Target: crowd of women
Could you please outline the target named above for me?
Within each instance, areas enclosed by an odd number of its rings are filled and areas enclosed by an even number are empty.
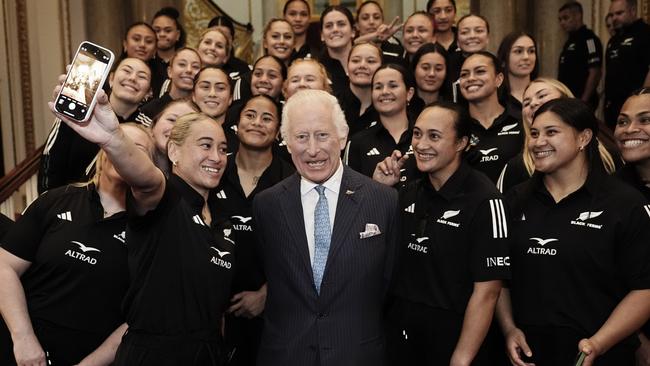
[[[282,103],[304,88],[332,92],[342,108],[350,131],[342,159],[349,167],[399,190],[402,220],[399,258],[386,304],[386,365],[571,365],[580,351],[589,365],[650,365],[650,329],[642,328],[650,315],[650,89],[639,90],[626,100],[612,132],[558,80],[538,76],[537,44],[531,35],[520,31],[505,36],[495,55],[487,51],[490,26],[484,17],[472,13],[457,20],[455,0],[429,0],[426,9],[388,23],[378,2],[365,0],[354,15],[343,6],[329,6],[320,15],[321,50],[306,42],[311,10],[307,0],[288,0],[281,18],[270,19],[263,31],[262,54],[251,66],[233,55],[234,26],[226,16],[215,17],[195,45],[187,45],[177,10],[165,7],[149,23],[134,23],[125,34],[122,54],[97,102],[91,123],[77,124],[59,115],[46,144],[39,181],[42,194],[4,236],[0,250],[0,312],[5,323],[0,331],[0,365],[255,365],[267,290],[264,271],[257,249],[251,200],[259,193],[294,173],[289,151],[279,135]]]

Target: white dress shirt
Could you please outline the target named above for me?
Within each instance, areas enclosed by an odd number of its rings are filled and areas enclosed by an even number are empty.
[[[339,166],[335,173],[326,181],[320,184],[312,182],[302,177],[300,186],[301,194],[301,198],[306,236],[307,238],[310,260],[313,263],[315,249],[314,220],[315,209],[319,198],[319,194],[315,189],[316,186],[321,185],[325,186],[325,195],[327,199],[329,214],[330,229],[333,229],[336,210],[343,172],[343,164],[339,160]]]

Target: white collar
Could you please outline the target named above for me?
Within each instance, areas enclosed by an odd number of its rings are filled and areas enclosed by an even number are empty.
[[[301,186],[300,184],[301,191],[301,195],[305,195],[316,187],[316,186],[321,185],[338,195],[340,189],[343,173],[343,163],[339,158],[339,162],[337,170],[335,172],[329,179],[322,183],[315,183],[301,176]]]

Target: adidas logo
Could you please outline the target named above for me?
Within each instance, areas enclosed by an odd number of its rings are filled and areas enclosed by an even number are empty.
[[[192,218],[195,223],[203,226],[207,226],[203,221],[199,215],[196,215],[192,217]]]
[[[412,204],[407,207],[406,207],[404,211],[410,213],[414,213],[415,209],[415,203],[412,203]]]
[[[373,156],[380,155],[380,153],[376,148],[372,148],[371,150],[367,152],[367,156]]]
[[[57,214],[57,217],[60,219],[72,222],[71,213],[72,212],[68,211],[66,212]]]
[[[643,206],[645,210],[649,217],[650,217],[650,205],[645,205]]]
[[[227,197],[224,191],[225,190],[222,190],[216,194],[216,197],[219,199],[227,199]]]

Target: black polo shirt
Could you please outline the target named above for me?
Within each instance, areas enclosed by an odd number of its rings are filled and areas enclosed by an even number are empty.
[[[222,68],[233,80],[246,74],[250,73],[253,67],[246,62],[232,55],[235,50],[231,51],[231,56],[228,60],[222,67]]]
[[[512,278],[511,293],[514,316],[517,323],[527,326],[569,327],[585,337],[593,335],[604,323],[621,300],[632,290],[650,288],[650,206],[640,193],[598,167],[590,172],[584,185],[576,191],[556,203],[544,185],[541,174],[536,174],[527,182],[516,187],[507,194],[506,199],[509,205],[513,209],[511,259]]]
[[[240,183],[234,154],[229,156],[226,170],[218,187],[211,191],[214,204],[214,209],[219,218],[223,220],[229,220],[232,224],[237,244],[237,249],[235,254],[237,265],[234,276],[231,293],[235,294],[244,291],[256,291],[266,282],[261,261],[257,253],[257,238],[255,234],[255,224],[252,218],[252,201],[256,194],[276,184],[294,172],[293,168],[283,160],[275,155],[271,164],[260,177],[254,190],[246,197]]]
[[[299,50],[297,52],[294,48],[290,57],[290,65],[294,60],[298,59],[309,58],[314,58],[313,52],[312,51],[308,43],[306,43],[301,46]]]
[[[340,94],[336,96],[343,111],[349,128],[348,138],[352,137],[353,135],[370,127],[373,123],[376,124],[379,120],[379,115],[372,104],[365,110],[363,114],[360,114],[361,102],[351,90],[349,87],[344,90]]]
[[[129,271],[131,283],[124,302],[124,308],[130,329],[147,334],[201,338],[207,334],[218,335],[222,316],[229,303],[231,281],[235,268],[235,244],[232,226],[227,222],[218,220],[213,203],[209,204],[213,221],[209,226],[202,220],[203,197],[179,177],[172,175],[167,181],[164,194],[157,207],[143,216],[135,215],[133,197],[129,195],[127,202],[130,214],[127,230],[129,249]]]
[[[390,63],[403,64],[404,60],[403,56],[405,51],[400,41],[396,38],[391,36],[391,37],[384,41],[380,44],[380,48],[382,51],[382,60],[384,64]],[[405,64],[408,65],[408,62]]]
[[[484,128],[478,121],[473,119],[471,126],[471,134],[470,149],[465,156],[470,165],[486,174],[495,184],[504,166],[511,158],[520,153],[523,147],[524,137],[524,132],[521,120],[513,117],[506,108],[502,114],[496,118],[488,129]]]
[[[140,112],[135,121],[148,127],[151,127],[155,118],[174,100],[169,93],[166,93],[159,98],[155,98],[150,100],[140,108]]]
[[[411,145],[412,131],[412,123],[409,123],[409,128],[401,135],[398,144],[380,122],[365,130],[358,133],[351,138],[346,147],[344,161],[349,167],[366,176],[372,177],[377,164],[391,155],[394,150],[398,150],[403,154],[407,154],[411,155],[404,165],[400,175],[400,186],[404,186],[410,181],[422,175],[417,169]]]
[[[578,99],[583,94],[588,75],[589,69],[594,68],[600,68],[602,64],[602,60],[603,50],[601,41],[593,32],[584,25],[575,31],[569,33],[568,39],[564,45],[560,55],[558,71],[558,80],[564,83]]]
[[[400,190],[400,205],[404,228],[401,242],[400,261],[395,275],[393,293],[406,300],[463,314],[473,290],[474,283],[495,280],[505,280],[509,278],[509,261],[508,246],[509,224],[505,207],[500,194],[489,179],[463,162],[457,170],[437,192],[427,178],[418,179]]]
[[[344,92],[344,90],[349,88],[349,79],[345,70],[342,64],[337,60],[330,57],[326,47],[322,51],[319,60],[322,63],[329,75],[331,83],[331,88],[334,95],[338,95]]]
[[[646,200],[650,201],[650,186],[649,186],[641,180],[641,178],[638,173],[634,164],[626,164],[621,168],[616,170],[616,176],[636,189],[643,194]]]
[[[504,194],[514,187],[526,181],[530,178],[523,159],[523,153],[519,153],[509,160],[504,166],[497,181],[497,189]]]
[[[650,202],[650,186],[643,182],[635,168],[634,164],[627,164],[621,168],[616,170],[616,176],[626,183],[630,185],[642,193],[646,200],[646,201]],[[643,331],[647,337],[650,337],[650,321],[643,326]]]
[[[69,186],[61,187],[45,192],[31,204],[2,240],[2,247],[14,255],[32,263],[21,278],[30,317],[41,345],[48,351],[51,342],[57,342],[56,335],[68,337],[75,333],[78,339],[67,339],[72,350],[60,351],[62,360],[70,357],[70,353],[88,354],[101,344],[124,320],[121,310],[121,302],[127,290],[129,279],[127,268],[127,246],[125,242],[126,214],[122,212],[106,218],[95,187],[91,184],[83,187]],[[46,324],[53,333],[48,333],[52,338],[39,334],[40,324]]]
[[[168,70],[169,62],[166,62],[156,55],[155,57],[150,60],[149,64],[151,71],[151,87],[152,91],[153,99],[155,99],[159,97],[164,84],[167,79],[168,81]]]
[[[621,29],[612,37],[608,43],[606,51],[605,96],[606,123],[610,126],[614,125],[619,111],[627,97],[635,90],[642,87],[650,65],[650,26],[640,19],[630,25]]]

